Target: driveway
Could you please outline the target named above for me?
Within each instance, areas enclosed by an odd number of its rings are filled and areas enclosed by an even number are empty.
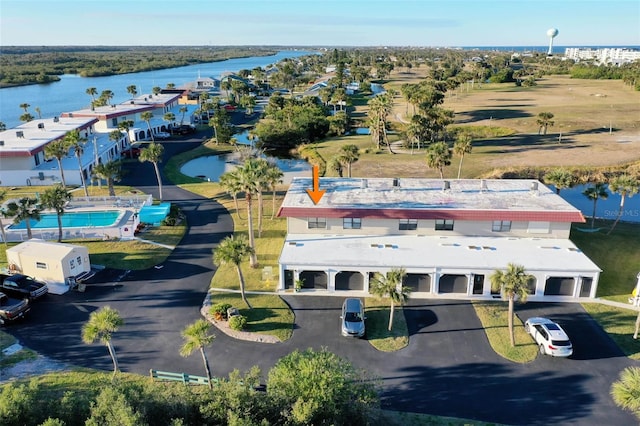
[[[411,300],[405,310],[410,332],[410,346],[394,353],[377,352],[366,340],[343,338],[339,333],[339,318],[343,297],[291,295],[283,296],[295,313],[296,321],[293,336],[288,342],[272,344],[238,341],[220,332],[207,352],[214,375],[224,376],[234,369],[244,371],[256,364],[266,373],[281,357],[296,349],[327,347],[331,351],[346,358],[378,379],[382,387],[382,403],[385,408],[511,424],[533,425],[555,423],[582,425],[619,425],[638,424],[633,416],[617,408],[609,396],[609,387],[623,368],[636,363],[625,358],[610,339],[577,304],[528,304],[517,307],[522,320],[532,316],[547,316],[561,323],[573,340],[576,355],[571,359],[543,357],[524,365],[508,362],[496,355],[490,347],[472,306],[467,301]],[[80,366],[109,370],[111,365],[107,349],[101,344],[86,345],[81,342],[80,331],[90,312],[107,305],[119,310],[126,323],[113,338],[123,371],[144,374],[153,369],[203,374],[203,366],[197,353],[183,359],[178,353],[182,340],[179,331],[199,317],[199,309],[214,271],[211,249],[234,228],[231,218],[219,204],[167,184],[164,188],[165,200],[179,204],[187,216],[189,230],[182,242],[163,264],[145,271],[110,271],[112,275],[103,275],[98,283],[88,286],[86,293],[69,293],[63,296],[50,295],[36,305],[27,321],[6,329],[24,344],[54,359]],[[155,194],[157,188],[152,166],[144,163],[136,168],[136,187]],[[198,142],[165,143],[166,159]]]

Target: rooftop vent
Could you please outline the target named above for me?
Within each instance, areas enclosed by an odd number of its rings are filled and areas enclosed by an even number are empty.
[[[486,180],[482,179],[480,181],[480,192],[487,191],[488,189],[487,185]]]
[[[53,118],[53,122],[56,123],[60,122],[59,121],[59,117],[57,116],[56,116]]]
[[[400,187],[400,182],[399,178],[393,178],[393,187]]]
[[[368,183],[367,179],[362,179],[361,182],[361,189],[366,189],[368,185]]]
[[[45,127],[44,123],[38,123],[38,127],[39,129],[43,129],[44,131]]]
[[[450,189],[450,181],[446,180],[443,183],[443,191],[451,190]]]
[[[131,99],[130,104],[134,105],[132,104],[135,104],[135,102],[136,101],[132,100]]]
[[[73,118],[73,113],[68,113],[68,117],[71,118]]]
[[[5,144],[4,140],[0,140],[0,146],[4,146]]]
[[[16,137],[19,138],[24,138],[24,134],[23,131],[16,131]]]
[[[112,109],[115,109],[116,107],[115,103],[114,105],[113,103],[111,106]]]

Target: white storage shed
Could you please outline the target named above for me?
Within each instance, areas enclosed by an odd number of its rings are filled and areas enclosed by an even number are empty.
[[[51,294],[62,294],[69,290],[69,283],[75,284],[75,280],[79,279],[90,274],[91,268],[87,247],[64,243],[51,242],[38,239],[31,239],[6,250],[8,264],[10,271],[24,274],[47,283]]]

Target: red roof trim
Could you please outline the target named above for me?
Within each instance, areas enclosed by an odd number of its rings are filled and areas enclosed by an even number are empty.
[[[452,209],[417,210],[405,209],[348,209],[282,207],[278,213],[278,217],[315,217],[338,218],[352,217],[382,219],[419,219],[428,220],[441,219],[490,221],[497,220],[524,221],[559,222],[575,222],[584,223],[585,219],[579,211],[527,211]]]

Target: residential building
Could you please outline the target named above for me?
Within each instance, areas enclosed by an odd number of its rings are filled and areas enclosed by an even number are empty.
[[[510,262],[523,266],[534,278],[530,283],[530,299],[535,300],[577,300],[595,297],[600,269],[568,239],[572,223],[585,221],[580,211],[565,201],[553,191],[536,180],[462,180],[365,178],[321,178],[318,185],[327,192],[315,205],[305,190],[312,188],[311,178],[294,178],[277,215],[287,218],[287,235],[279,261],[279,290],[291,289],[296,280],[303,280],[303,289],[330,294],[368,294],[371,276],[376,272],[385,273],[395,268],[404,268],[408,274],[405,283],[416,297],[466,298],[491,299],[500,297],[500,292],[491,288],[490,276],[497,270],[504,270]]]
[[[596,49],[590,48],[565,48],[565,58],[574,60],[578,62],[583,61],[592,61],[597,64],[608,64],[621,65],[627,63],[631,63],[640,60],[640,50],[628,48],[600,48]]]

